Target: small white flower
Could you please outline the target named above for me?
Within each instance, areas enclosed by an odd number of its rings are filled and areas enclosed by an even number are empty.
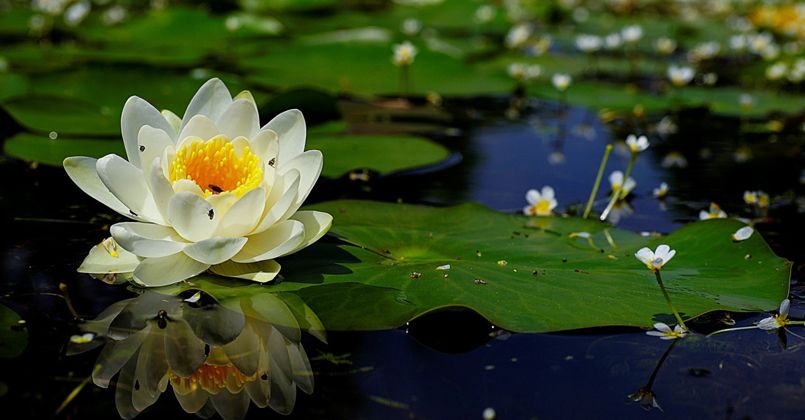
[[[577,48],[581,51],[585,53],[592,53],[600,50],[603,44],[603,41],[601,37],[594,35],[582,34],[577,36],[575,42]]]
[[[765,74],[767,79],[774,81],[782,79],[785,76],[788,69],[786,63],[782,62],[777,62],[767,68]]]
[[[690,67],[684,67],[672,65],[667,69],[667,74],[673,85],[679,87],[687,85],[694,77],[694,70]]]
[[[422,29],[422,22],[414,18],[408,18],[403,21],[401,26],[401,30],[405,35],[409,36],[413,36],[419,33]]]
[[[658,271],[675,256],[676,251],[672,249],[666,244],[661,244],[655,249],[657,250],[653,252],[647,247],[642,248],[635,253],[635,257],[646,265],[649,270],[654,271]]]
[[[524,46],[530,37],[532,32],[532,29],[530,25],[525,23],[521,23],[512,27],[507,34],[505,41],[506,46],[511,49],[520,48]]]
[[[85,0],[73,4],[66,9],[64,15],[64,20],[67,25],[72,27],[76,26],[81,23],[84,19],[89,13],[91,8],[89,1]]]
[[[743,241],[751,237],[754,231],[753,227],[748,226],[744,226],[733,233],[731,237],[733,241]]]
[[[606,36],[604,40],[604,44],[605,48],[609,50],[613,50],[619,48],[622,43],[621,35],[617,33],[613,33]]]
[[[733,35],[730,39],[729,44],[731,49],[738,51],[743,51],[746,47],[748,42],[747,40],[747,36],[743,34]]]
[[[661,199],[667,196],[669,190],[669,186],[666,182],[662,182],[658,188],[654,188],[653,191],[653,196],[656,198]]]
[[[708,86],[712,86],[716,84],[718,80],[718,76],[717,73],[713,72],[709,72],[702,75],[702,79],[701,79],[703,84]]]
[[[739,103],[742,108],[751,108],[754,104],[754,99],[751,95],[747,94],[744,93],[739,96]]]
[[[641,39],[643,31],[641,25],[630,25],[622,28],[621,34],[623,41],[630,44],[635,43]]]
[[[558,73],[553,75],[551,80],[554,87],[558,90],[563,92],[569,87],[572,82],[572,78],[569,74]]]
[[[663,55],[669,55],[676,50],[677,44],[674,40],[666,37],[662,37],[657,39],[655,43],[655,47],[658,52]]]
[[[550,215],[552,211],[557,205],[557,201],[554,197],[555,194],[553,188],[549,186],[543,186],[541,194],[539,191],[532,189],[527,192],[526,199],[529,205],[523,208],[523,213],[526,215],[539,215],[541,216]]]
[[[407,66],[411,65],[414,61],[415,57],[417,53],[417,49],[410,42],[406,41],[402,43],[394,45],[392,62],[393,61],[394,65],[401,67]]]
[[[685,337],[687,333],[680,325],[676,325],[672,330],[667,324],[660,322],[654,324],[655,330],[647,331],[646,334],[652,336],[658,337],[663,340],[672,340],[681,338]]]
[[[646,150],[650,144],[645,136],[641,136],[637,137],[631,134],[627,136],[626,143],[629,147],[632,153],[639,153]]]
[[[758,328],[764,330],[774,330],[785,327],[788,322],[788,315],[790,307],[790,303],[789,299],[784,299],[781,303],[779,309],[778,314],[763,319],[758,322],[757,325]]]
[[[516,80],[521,81],[527,81],[535,79],[541,74],[541,67],[535,64],[529,65],[522,63],[512,63],[509,65],[507,70],[509,75]]]
[[[474,17],[475,21],[479,23],[486,23],[491,21],[495,16],[498,10],[494,6],[488,5],[483,5],[478,8],[475,12]]]
[[[688,163],[687,159],[681,153],[676,151],[672,151],[667,154],[663,159],[660,165],[665,168],[669,168],[674,167],[683,168],[687,167]]]
[[[625,198],[637,185],[635,180],[630,176],[624,183],[624,176],[623,172],[619,171],[613,171],[610,176],[609,179],[611,186],[612,191],[619,192],[620,194],[619,198]]]
[[[709,209],[700,211],[699,216],[700,220],[704,220],[722,218],[726,218],[727,214],[715,203],[711,203]]]

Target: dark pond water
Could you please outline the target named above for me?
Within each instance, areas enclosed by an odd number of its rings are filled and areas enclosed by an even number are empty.
[[[485,409],[492,408],[499,419],[544,418],[805,418],[805,340],[797,336],[752,330],[710,338],[694,337],[678,342],[661,341],[636,329],[601,329],[558,334],[510,334],[465,311],[444,311],[423,317],[398,330],[371,332],[328,332],[326,344],[308,334],[288,341],[294,349],[304,348],[316,384],[310,396],[293,387],[273,391],[268,405],[293,410],[291,418],[424,418],[482,418]],[[714,200],[732,215],[751,216],[743,204],[742,191],[762,189],[774,198],[766,221],[756,226],[778,254],[794,261],[792,319],[805,317],[802,284],[802,207],[794,198],[802,193],[802,135],[797,126],[776,134],[742,134],[741,121],[710,115],[704,110],[687,110],[670,115],[677,132],[660,136],[655,129],[663,115],[603,124],[593,111],[532,100],[513,118],[506,98],[447,100],[453,123],[430,136],[456,152],[447,166],[386,176],[358,185],[345,180],[322,180],[309,203],[344,196],[446,205],[472,200],[500,210],[516,212],[524,206],[527,189],[554,186],[561,210],[578,211],[587,199],[605,144],[616,143],[608,170],[625,168],[629,155],[618,152],[627,133],[648,133],[652,146],[635,164],[636,189],[629,210],[623,210],[617,225],[631,230],[667,232],[696,218]],[[60,169],[32,166],[12,159],[2,159],[0,166],[4,187],[0,195],[3,222],[1,301],[21,314],[30,338],[25,352],[17,358],[0,360],[0,402],[17,417],[116,418],[115,390],[99,388],[90,382],[59,412],[60,404],[91,375],[101,352],[99,339],[83,345],[70,343],[83,324],[117,302],[138,296],[123,285],[110,286],[74,271],[89,247],[104,237],[114,217],[75,188]],[[202,302],[164,301],[127,308],[113,323],[128,335],[143,328],[137,320],[167,307],[166,319],[178,319],[173,311],[184,310],[187,321]],[[188,417],[169,390],[148,397],[159,401],[139,415],[143,418]],[[628,396],[651,388],[661,409],[645,410]],[[672,151],[684,155],[688,166],[665,168],[663,162]],[[217,401],[216,411],[237,414],[244,401]],[[662,180],[670,185],[669,197],[661,203],[651,195]],[[251,403],[247,418],[278,416],[271,408],[259,409]],[[148,384],[121,378],[112,381],[137,392]],[[764,314],[732,316],[745,324],[764,318]],[[751,158],[737,163],[736,153],[749,147]],[[289,370],[275,359],[274,378]],[[219,334],[227,334],[226,327],[212,322]],[[284,337],[295,337],[295,331],[278,330]],[[148,362],[144,344],[137,357]],[[86,352],[67,356],[78,348]]]

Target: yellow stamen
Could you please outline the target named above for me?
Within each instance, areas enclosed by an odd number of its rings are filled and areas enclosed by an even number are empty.
[[[118,258],[119,254],[117,251],[117,247],[116,243],[113,238],[110,237],[105,239],[101,242],[101,244],[111,257]]]
[[[263,172],[259,157],[250,151],[249,147],[245,146],[241,153],[237,153],[233,144],[223,134],[206,141],[191,141],[180,148],[177,152],[175,158],[169,167],[169,176],[172,183],[186,178],[196,183],[204,193],[205,197],[224,192],[230,192],[240,197],[251,190],[260,186],[263,178]]]

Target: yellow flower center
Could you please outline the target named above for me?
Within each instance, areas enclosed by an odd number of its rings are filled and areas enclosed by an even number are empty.
[[[545,215],[550,214],[551,209],[550,208],[551,204],[549,200],[541,200],[534,206],[538,215]]]
[[[169,176],[172,183],[182,179],[187,179],[196,183],[204,193],[205,197],[228,191],[238,196],[242,196],[249,191],[260,186],[263,178],[263,172],[259,157],[252,152],[247,145],[238,153],[232,143],[224,136],[219,135],[207,141],[195,141],[187,143],[178,150],[174,159],[169,168]]]
[[[199,388],[211,394],[216,394],[225,387],[232,392],[238,392],[249,383],[257,379],[257,372],[247,377],[231,364],[221,365],[213,365],[205,363],[189,377],[181,377],[170,371],[170,381],[172,385],[181,395],[185,395],[198,389]]]

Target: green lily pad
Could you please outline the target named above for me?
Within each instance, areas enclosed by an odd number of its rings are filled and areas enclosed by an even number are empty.
[[[499,213],[472,203],[449,208],[435,208],[361,201],[341,201],[315,205],[316,209],[330,212],[336,218],[331,232],[352,245],[320,245],[282,261],[286,281],[276,286],[278,291],[298,289],[301,297],[314,296],[308,303],[329,329],[383,328],[443,307],[460,306],[472,309],[499,326],[514,331],[543,332],[603,326],[650,326],[657,321],[674,322],[652,273],[633,256],[640,247],[667,243],[678,253],[662,270],[663,279],[678,310],[688,319],[713,310],[744,311],[773,310],[787,294],[791,263],[774,255],[758,232],[744,242],[731,242],[731,234],[744,224],[732,219],[714,220],[692,223],[665,237],[650,239],[594,221],[575,218],[545,217],[534,218]],[[391,290],[381,307],[350,304],[350,298],[360,302],[362,297],[343,285],[356,283]],[[590,232],[591,241],[569,235],[573,232]],[[436,270],[449,263],[450,270]]]
[[[27,345],[28,335],[27,330],[20,324],[21,318],[16,312],[4,305],[0,304],[0,357],[5,358],[13,358],[19,356],[23,351]]]
[[[450,153],[448,149],[436,143],[426,139],[412,136],[376,135],[346,136],[322,135],[311,134],[307,144],[307,148],[321,150],[325,157],[322,175],[329,177],[338,177],[351,170],[360,169],[369,169],[384,174],[437,163],[447,158]]]
[[[4,145],[5,153],[16,158],[53,166],[61,166],[64,159],[70,156],[86,156],[98,158],[113,153],[125,157],[125,151],[122,140],[90,139],[77,139],[73,138],[63,139],[51,139],[46,135],[41,135],[25,133],[21,133],[7,140]]]

